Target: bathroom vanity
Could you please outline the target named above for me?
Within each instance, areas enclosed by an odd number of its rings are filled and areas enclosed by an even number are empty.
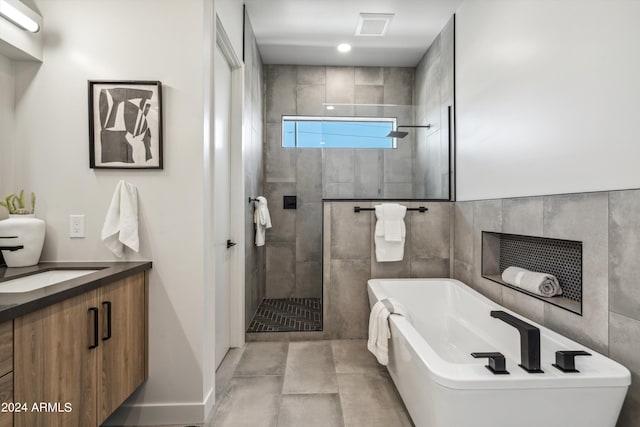
[[[33,267],[8,269],[0,267],[0,427],[63,426],[100,426],[148,376],[148,350],[147,341],[148,309],[148,272],[152,262],[114,262],[110,263],[43,263]],[[37,289],[38,276],[45,278],[60,274],[61,280]],[[64,275],[75,272],[82,275],[69,279]],[[15,292],[18,285],[29,289],[24,292]],[[12,291],[3,293],[3,286]]]

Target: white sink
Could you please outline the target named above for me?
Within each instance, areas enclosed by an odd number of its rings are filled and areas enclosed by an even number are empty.
[[[4,282],[0,282],[0,293],[21,293],[28,292],[57,284],[64,281],[90,274],[100,270],[50,270],[23,277],[18,278]]]

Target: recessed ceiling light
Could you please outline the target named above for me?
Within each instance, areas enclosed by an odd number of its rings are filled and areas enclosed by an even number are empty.
[[[337,50],[342,53],[346,53],[350,51],[351,51],[352,47],[350,44],[346,43],[342,43],[337,46]]]
[[[330,105],[326,106],[326,109],[329,110],[334,110],[335,108],[334,106]]]

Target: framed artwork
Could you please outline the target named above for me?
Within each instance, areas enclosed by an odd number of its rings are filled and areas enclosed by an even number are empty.
[[[89,97],[89,148],[91,168],[124,169],[163,169],[161,81],[88,81]]]

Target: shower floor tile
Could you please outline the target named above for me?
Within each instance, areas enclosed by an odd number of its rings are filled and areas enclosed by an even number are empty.
[[[263,299],[249,325],[247,332],[271,332],[294,331],[318,331],[322,330],[321,316],[322,312],[322,303],[321,298],[284,298],[280,299]]]

